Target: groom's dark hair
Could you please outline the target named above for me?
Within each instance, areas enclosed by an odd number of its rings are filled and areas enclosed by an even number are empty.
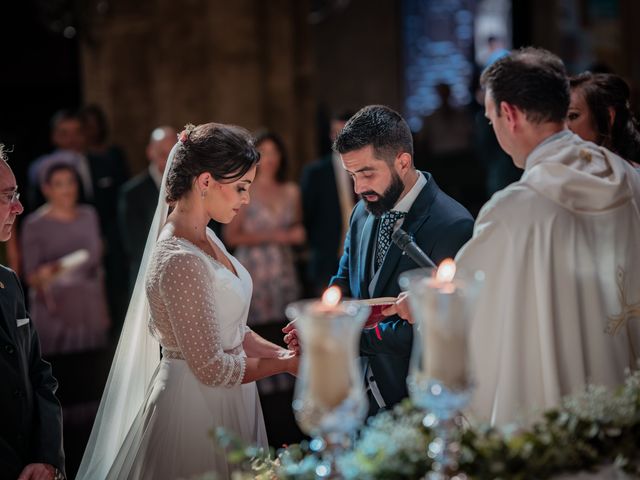
[[[409,153],[413,158],[413,139],[407,123],[398,112],[384,105],[370,105],[363,108],[350,118],[338,135],[333,145],[333,151],[342,154],[361,149],[371,145],[373,148],[375,157],[391,164],[399,153]]]
[[[212,123],[208,123],[196,126],[188,125],[179,136],[179,145],[167,177],[167,191],[166,202],[172,203],[178,200],[191,190],[194,179],[203,173],[210,173],[216,181],[223,183],[230,183],[244,176],[259,160],[259,154],[254,145],[251,134],[245,129],[237,126]]]

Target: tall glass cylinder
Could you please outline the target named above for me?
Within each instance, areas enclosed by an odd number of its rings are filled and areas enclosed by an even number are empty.
[[[363,385],[363,376],[358,360],[359,350],[358,346],[362,328],[368,316],[370,307],[366,305],[345,301],[333,306],[328,306],[319,301],[306,300],[288,305],[286,312],[289,319],[294,320],[300,342],[302,356],[295,388],[293,408],[296,419],[301,429],[313,437],[321,438],[326,445],[343,445],[348,441],[349,437],[363,422],[368,407]]]
[[[447,469],[455,468],[454,460],[450,454],[452,445],[455,441],[455,417],[470,401],[473,383],[473,377],[469,360],[468,337],[472,313],[484,276],[482,272],[455,272],[455,264],[451,261],[451,274],[442,275],[442,269],[421,269],[404,273],[400,278],[400,286],[409,292],[409,305],[415,323],[413,347],[407,384],[410,395],[414,403],[426,411],[425,425],[434,427],[437,436],[429,447],[428,455],[434,460],[435,473],[431,478],[446,478]]]

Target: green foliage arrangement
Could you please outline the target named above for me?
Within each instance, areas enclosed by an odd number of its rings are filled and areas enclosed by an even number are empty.
[[[599,386],[590,386],[583,392],[567,397],[558,408],[545,412],[540,419],[528,428],[511,427],[499,429],[482,426],[465,426],[460,433],[458,467],[461,478],[533,480],[550,478],[556,475],[584,471],[595,471],[603,465],[611,465],[633,478],[640,477],[640,370],[627,374],[625,383],[615,390]],[[433,430],[423,425],[424,413],[416,408],[408,400],[392,410],[380,413],[363,427],[353,448],[337,455],[334,467],[339,478],[370,480],[421,479],[432,465],[426,451],[433,437]],[[239,469],[234,479],[256,478],[260,480],[287,479],[313,479],[331,467],[316,452],[313,443],[305,442],[279,450],[277,454],[246,446],[222,430],[215,434],[218,445],[226,450]]]

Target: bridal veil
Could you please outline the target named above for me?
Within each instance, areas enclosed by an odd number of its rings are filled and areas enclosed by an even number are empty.
[[[145,291],[145,278],[156,244],[157,239],[168,215],[168,205],[165,200],[167,175],[171,168],[176,152],[180,145],[178,141],[169,154],[162,181],[157,206],[146,244],[142,260],[112,365],[89,440],[77,475],[76,480],[100,480],[106,478],[136,418],[142,413],[147,392],[160,362],[160,349],[159,344],[147,329],[150,313]]]

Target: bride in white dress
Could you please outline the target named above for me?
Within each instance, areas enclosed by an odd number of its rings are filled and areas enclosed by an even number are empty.
[[[261,338],[246,326],[253,283],[246,269],[231,255],[213,232],[205,227],[211,218],[222,223],[230,222],[241,207],[249,202],[249,189],[254,178],[259,157],[247,132],[242,128],[210,123],[185,129],[170,154],[157,211],[150,233],[141,269],[97,418],[77,478],[82,479],[179,479],[213,471],[221,478],[229,478],[232,470],[223,451],[215,449],[211,434],[217,427],[223,427],[251,445],[268,446],[255,380],[282,372],[296,374],[299,360],[288,351]],[[165,204],[172,204],[173,210],[167,219]]]

